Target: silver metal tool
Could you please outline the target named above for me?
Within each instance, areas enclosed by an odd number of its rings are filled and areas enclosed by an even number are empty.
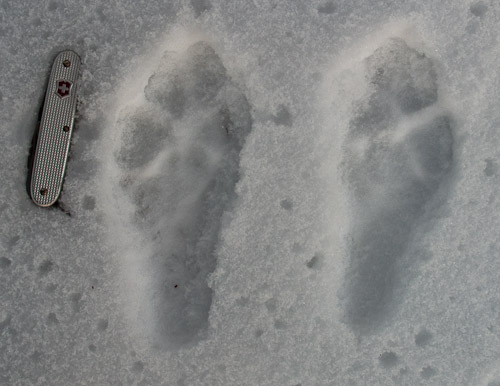
[[[47,89],[41,118],[31,174],[30,194],[34,202],[39,206],[46,207],[53,205],[57,200],[60,194],[66,167],[71,137],[73,129],[77,98],[76,99],[77,83],[80,66],[80,58],[75,52],[67,50],[59,53],[54,61]]]

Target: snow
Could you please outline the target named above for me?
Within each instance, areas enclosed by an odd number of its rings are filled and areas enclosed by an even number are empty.
[[[493,1],[329,1],[217,0],[76,2],[72,0],[39,2],[20,0],[0,3],[1,129],[0,274],[0,384],[15,385],[500,385],[499,185],[499,82],[498,74],[500,6]],[[82,56],[78,114],[60,206],[49,209],[37,208],[26,195],[26,162],[52,59],[59,50],[71,48]]]

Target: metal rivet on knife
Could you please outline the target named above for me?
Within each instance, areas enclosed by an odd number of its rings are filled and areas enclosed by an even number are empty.
[[[63,61],[63,63],[64,67],[68,67],[72,64],[71,63],[70,61],[66,59],[66,60]]]
[[[40,193],[43,197],[44,196],[48,194],[48,189],[44,188],[40,189]]]
[[[65,125],[63,128],[63,130],[64,132],[68,132],[70,130],[69,126]]]

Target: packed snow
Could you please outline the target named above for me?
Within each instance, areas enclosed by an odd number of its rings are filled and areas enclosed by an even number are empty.
[[[467,385],[494,386],[500,384],[500,265],[499,136],[500,112],[499,41],[500,5],[492,1],[345,1],[209,0],[89,2],[8,0],[0,2],[1,137],[0,264],[0,384],[11,385]],[[53,57],[65,48],[82,55],[77,115],[63,191],[57,206],[48,209],[34,206],[26,191],[27,161]]]

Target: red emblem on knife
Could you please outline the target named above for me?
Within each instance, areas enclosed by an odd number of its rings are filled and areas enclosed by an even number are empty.
[[[57,88],[56,93],[58,95],[62,98],[69,96],[72,87],[72,83],[68,81],[63,80],[59,80],[57,84]]]

